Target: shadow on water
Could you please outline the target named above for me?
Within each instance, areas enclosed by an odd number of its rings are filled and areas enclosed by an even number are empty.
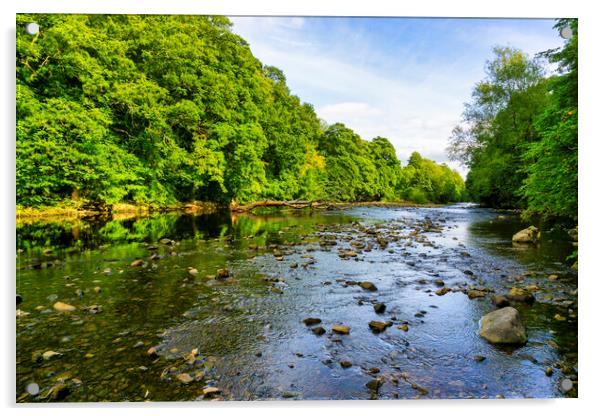
[[[226,212],[198,215],[170,213],[141,218],[21,224],[17,228],[17,290],[24,300],[17,308],[29,314],[17,319],[17,397],[18,401],[201,400],[203,387],[218,386],[222,398],[244,400],[286,399],[451,398],[474,397],[563,397],[558,385],[565,376],[576,380],[577,345],[575,300],[576,275],[563,261],[571,247],[559,237],[546,234],[540,246],[518,250],[507,241],[521,224],[516,218],[501,218],[494,212],[462,205],[432,209],[359,207],[346,211],[319,212],[267,210],[258,215],[234,215]],[[478,336],[478,320],[492,308],[488,298],[471,300],[461,291],[473,285],[486,286],[498,294],[519,283],[511,279],[522,273],[536,270],[519,284],[539,284],[534,306],[517,305],[529,333],[528,344],[510,351],[490,345]],[[326,333],[318,336],[301,321],[308,316],[319,317]],[[373,333],[367,324],[371,320],[392,322],[383,333]],[[56,300],[75,306],[75,311],[63,314],[52,309]],[[43,389],[38,397],[25,394],[25,387],[34,381]],[[331,333],[334,323],[351,327],[349,336]],[[356,284],[369,279],[379,290],[370,293]],[[434,295],[440,280],[453,291],[443,296]],[[229,278],[216,278],[220,269],[228,269]],[[377,314],[374,303],[385,303],[386,310]],[[560,275],[556,282],[546,279],[553,270]],[[47,359],[41,355],[49,350],[61,354]],[[365,387],[367,382],[378,379],[378,388]],[[65,385],[68,391],[58,394],[56,385]],[[144,260],[138,268],[131,265],[135,259]],[[543,374],[546,367],[554,369],[550,377]],[[473,359],[479,355],[487,358],[483,362]],[[156,354],[146,354],[154,346]]]

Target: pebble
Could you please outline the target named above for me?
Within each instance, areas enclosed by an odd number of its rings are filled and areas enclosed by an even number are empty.
[[[346,368],[348,368],[352,366],[352,365],[351,361],[345,360],[344,360],[340,362],[341,367]]]
[[[547,367],[545,370],[545,375],[549,377],[551,377],[553,374],[553,369],[551,367]]]
[[[397,327],[397,328],[403,331],[407,332],[409,329],[408,325],[406,324],[402,324]]]

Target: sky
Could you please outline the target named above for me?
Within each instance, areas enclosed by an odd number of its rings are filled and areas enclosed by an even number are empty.
[[[553,27],[555,21],[547,19],[469,19],[310,17],[231,17],[233,31],[247,40],[254,55],[265,64],[283,69],[290,90],[303,101],[313,105],[318,116],[330,124],[341,122],[367,140],[379,136],[388,138],[394,146],[400,160],[405,164],[413,150],[440,163],[445,162],[465,176],[466,168],[448,159],[445,149],[453,127],[460,122],[465,102],[470,101],[473,86],[485,77],[485,62],[493,57],[493,46],[511,46],[522,50],[531,56],[541,51],[561,46],[563,41]]]

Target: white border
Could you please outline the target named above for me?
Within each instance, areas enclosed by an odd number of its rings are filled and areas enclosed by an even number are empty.
[[[31,414],[57,412],[64,414],[105,414],[112,412],[147,415],[163,415],[167,412],[191,414],[291,414],[344,412],[345,416],[372,413],[385,414],[407,412],[425,414],[483,414],[492,415],[529,412],[564,415],[590,414],[599,406],[600,388],[600,358],[597,351],[601,344],[598,301],[602,276],[595,258],[600,257],[599,240],[602,234],[598,212],[601,203],[600,170],[602,155],[599,102],[602,97],[600,85],[602,16],[595,6],[597,1],[558,0],[538,1],[514,0],[495,1],[445,0],[400,1],[362,0],[166,0],[162,1],[142,0],[133,1],[119,0],[21,0],[17,3],[7,0],[2,2],[2,56],[0,67],[2,74],[0,109],[4,134],[1,138],[2,176],[0,192],[2,199],[2,221],[0,231],[4,271],[1,278],[4,284],[2,308],[5,340],[2,359],[0,392],[8,413]],[[14,223],[14,129],[15,121],[14,96],[15,16],[16,12],[191,14],[259,15],[432,16],[447,17],[578,17],[580,21],[580,79],[579,203],[580,227],[579,342],[579,399],[567,400],[450,401],[446,400],[383,402],[310,402],[196,403],[132,404],[82,404],[71,406],[14,406],[15,360],[14,332],[15,250]]]

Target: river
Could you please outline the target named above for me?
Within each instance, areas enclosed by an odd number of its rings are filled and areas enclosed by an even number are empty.
[[[169,213],[137,218],[27,222],[17,224],[17,292],[22,298],[17,324],[16,400],[23,402],[66,401],[136,401],[463,398],[575,397],[577,393],[577,273],[566,259],[574,249],[564,231],[543,232],[540,245],[512,245],[511,236],[526,225],[515,214],[461,204],[436,208],[367,207],[322,211],[267,210],[253,215],[220,212],[199,215]],[[534,286],[535,304],[515,304],[529,335],[527,344],[518,348],[501,348],[490,344],[478,335],[480,316],[495,309],[490,295],[505,293],[512,287]],[[472,287],[491,291],[483,298],[470,299],[465,292]],[[367,324],[371,321],[391,322],[385,330],[375,334]],[[73,312],[59,312],[52,307],[57,301],[76,307]],[[332,325],[349,326],[349,334],[332,333]],[[357,283],[371,281],[377,290],[366,290]],[[434,293],[444,285],[452,290],[441,297]],[[308,326],[302,321],[311,316],[322,321]],[[568,379],[573,381],[571,390],[560,388]],[[376,303],[383,303],[386,309],[377,313]],[[32,385],[39,387],[39,393],[30,395]],[[323,335],[311,330],[323,326]]]

